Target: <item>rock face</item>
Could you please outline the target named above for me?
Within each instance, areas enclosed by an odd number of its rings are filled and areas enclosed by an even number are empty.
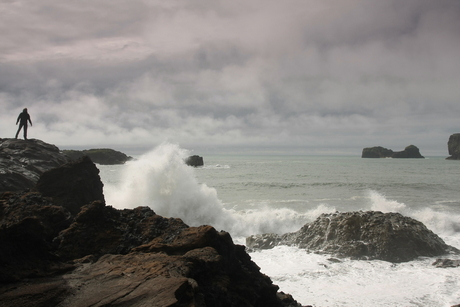
[[[196,167],[203,166],[204,164],[203,159],[204,158],[197,155],[192,155],[194,156],[190,156],[185,159],[185,163],[190,166]]]
[[[87,155],[74,162],[68,163],[58,168],[52,169],[43,173],[38,181],[35,189],[39,191],[43,196],[52,198],[55,205],[62,206],[75,215],[79,212],[82,206],[92,201],[97,200],[104,202],[103,185],[99,176],[99,171]]]
[[[216,231],[212,226],[189,227],[179,219],[161,217],[147,207],[119,210],[105,205],[101,191],[102,183],[89,158],[83,159],[46,172],[32,190],[20,192],[5,192],[0,195],[0,299],[2,307],[15,306],[158,306],[197,307],[214,306],[219,307],[256,306],[265,307],[300,306],[291,296],[279,292],[268,276],[263,275],[242,246],[234,244],[228,233]]]
[[[435,234],[426,228],[422,223],[398,213],[386,213],[371,211],[365,212],[354,212],[327,214],[323,214],[313,222],[302,227],[298,232],[281,235],[269,234],[247,237],[246,242],[247,246],[253,248],[270,248],[277,245],[296,245],[309,251],[332,254],[338,257],[350,257],[356,259],[378,259],[393,262],[403,262],[412,260],[420,256],[436,256],[458,251],[453,247],[449,246]]]
[[[455,160],[460,160],[460,133],[457,133],[450,136],[448,142],[448,152],[450,156],[446,159]]]
[[[413,145],[409,145],[402,151],[398,152],[394,152],[393,150],[378,146],[379,147],[374,147],[364,148],[362,152],[362,158],[424,158],[420,153],[419,149]]]
[[[123,164],[133,159],[125,154],[116,150],[103,148],[104,149],[93,149],[78,151],[80,150],[63,150],[63,153],[70,157],[71,159],[76,160],[80,159],[84,156],[88,156],[95,163],[103,165],[110,165]]]
[[[25,189],[32,188],[36,183],[41,175],[46,171],[71,161],[68,157],[60,153],[59,149],[55,146],[36,139],[23,140],[15,139],[0,139],[0,192],[5,191],[21,191]]]

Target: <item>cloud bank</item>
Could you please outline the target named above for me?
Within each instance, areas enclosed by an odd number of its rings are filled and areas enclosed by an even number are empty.
[[[61,148],[110,146],[127,150],[146,149],[168,140],[190,149],[225,151],[264,151],[274,152],[360,154],[363,147],[381,145],[398,151],[411,144],[418,146],[424,155],[447,155],[447,141],[450,134],[460,132],[458,117],[460,110],[460,2],[448,0],[387,0],[288,0],[284,1],[264,0],[235,1],[181,0],[162,1],[144,0],[59,1],[55,0],[2,0],[0,4],[0,106],[0,137],[13,137],[16,130],[15,120],[21,110],[27,106],[34,123],[28,135],[57,145]]]

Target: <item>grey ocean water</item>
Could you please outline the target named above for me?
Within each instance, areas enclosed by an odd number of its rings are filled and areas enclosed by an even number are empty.
[[[280,233],[297,230],[324,212],[364,210],[377,210],[387,212],[397,212],[420,220],[449,244],[460,248],[460,196],[459,189],[460,161],[449,161],[442,157],[429,157],[425,159],[363,159],[358,156],[326,156],[220,155],[204,156],[205,166],[197,169],[183,165],[182,159],[189,153],[176,145],[164,144],[135,161],[122,166],[99,166],[104,184],[107,202],[118,208],[130,208],[145,204],[161,215],[179,217],[192,226],[208,224],[230,232],[236,243],[244,244],[244,237],[251,234],[266,232]],[[423,258],[407,263],[396,265],[381,261],[355,261],[346,259],[340,263],[329,263],[326,256],[307,253],[294,247],[278,247],[272,250],[252,252],[251,256],[265,274],[270,276],[282,291],[290,293],[302,303],[319,306],[449,306],[460,303],[460,268],[444,269],[434,268],[431,264],[435,259]]]

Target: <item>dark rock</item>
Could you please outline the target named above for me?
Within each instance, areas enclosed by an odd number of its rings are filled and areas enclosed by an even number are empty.
[[[202,166],[204,165],[203,159],[204,158],[197,155],[192,155],[194,156],[190,156],[185,159],[185,162],[187,165],[195,167]]]
[[[133,159],[133,158],[121,152],[111,149],[103,148],[101,149],[77,150],[63,150],[63,153],[70,157],[72,160],[77,160],[85,156],[88,156],[95,163],[103,165],[110,165],[123,164]]]
[[[398,152],[394,152],[392,158],[424,158],[420,153],[419,149],[415,146],[413,145],[409,145],[403,150],[405,151]]]
[[[432,265],[438,268],[446,268],[459,267],[460,265],[460,260],[442,259],[437,259]]]
[[[264,275],[246,252],[244,246],[235,245],[228,233],[216,231],[212,226],[189,227],[179,219],[160,217],[148,207],[118,210],[104,204],[102,192],[102,185],[96,168],[89,158],[79,160],[44,173],[32,191],[1,193],[0,200],[0,299],[2,307],[15,306],[165,306],[201,307],[210,306],[296,307],[300,306],[289,294],[277,293],[278,288],[268,277]]]
[[[43,196],[52,198],[54,204],[65,207],[74,215],[78,213],[81,207],[93,201],[98,200],[104,202],[103,185],[99,176],[99,171],[92,161],[88,157],[84,157],[79,160],[71,162],[43,173],[37,183],[35,189],[39,191]]]
[[[393,150],[378,146],[379,147],[374,147],[364,148],[362,152],[362,158],[424,158],[420,153],[419,149],[413,145],[409,145],[402,151],[398,152],[394,152]]]
[[[362,158],[385,158],[390,157],[393,155],[393,151],[389,149],[379,146],[378,147],[374,147],[364,148],[362,152]]]
[[[455,160],[460,160],[460,133],[457,133],[450,136],[448,142],[448,152],[450,156],[446,159]]]
[[[15,139],[0,139],[0,192],[5,191],[20,191],[31,188],[35,185],[41,175],[46,171],[71,161],[68,157],[62,154],[56,146],[44,142],[36,139],[23,140]]]
[[[386,213],[369,211],[367,212],[354,212],[327,214],[323,214],[313,222],[305,225],[298,232],[281,235],[275,235],[269,240],[278,241],[280,245],[296,245],[309,251],[331,254],[341,257],[350,257],[356,259],[378,259],[393,262],[400,262],[409,261],[421,256],[437,256],[459,251],[453,247],[449,246],[440,238],[420,222],[408,217],[405,217],[398,213]],[[259,247],[264,245],[253,236],[246,239],[248,247]]]

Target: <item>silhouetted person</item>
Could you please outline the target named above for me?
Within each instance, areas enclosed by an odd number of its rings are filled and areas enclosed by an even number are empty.
[[[23,130],[24,135],[24,139],[27,140],[27,133],[28,123],[26,122],[29,122],[32,127],[32,122],[28,113],[27,108],[24,108],[22,113],[20,113],[17,119],[16,126],[19,122],[19,128],[16,134],[15,138],[17,139],[21,128],[25,128]]]

